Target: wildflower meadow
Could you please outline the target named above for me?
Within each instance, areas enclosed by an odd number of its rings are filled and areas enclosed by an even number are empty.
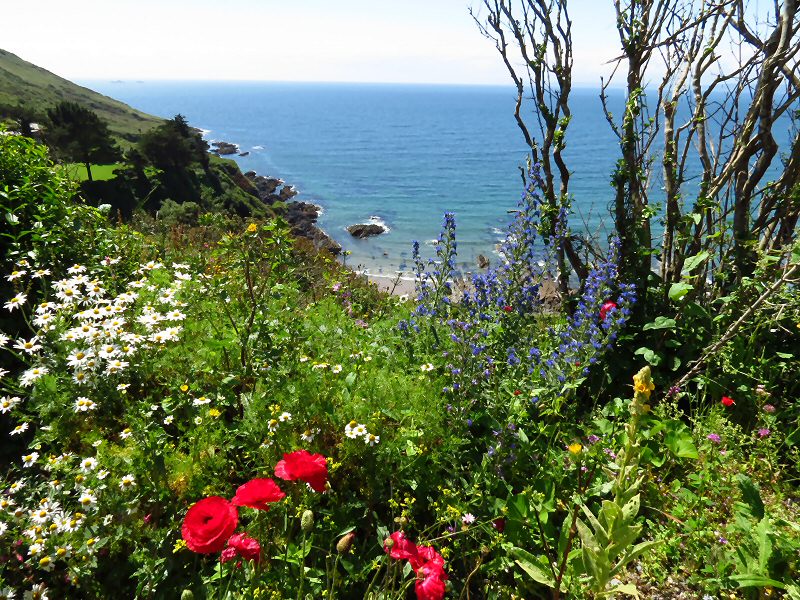
[[[800,497],[798,493],[800,298],[797,293],[800,246],[762,256],[756,271],[740,285],[708,299],[639,288],[621,275],[618,239],[608,238],[582,285],[554,303],[542,291],[556,276],[557,251],[569,226],[567,213],[546,216],[555,224],[543,235],[540,172],[532,165],[495,265],[467,279],[456,271],[457,215],[447,214],[431,256],[412,239],[417,294],[410,298],[387,295],[331,258],[292,238],[286,223],[208,214],[194,227],[167,226],[145,215],[123,225],[108,211],[81,203],[70,182],[37,144],[20,136],[0,136],[2,291],[0,304],[0,435],[4,436],[0,496],[0,598],[292,598],[451,599],[482,598],[800,598]]]

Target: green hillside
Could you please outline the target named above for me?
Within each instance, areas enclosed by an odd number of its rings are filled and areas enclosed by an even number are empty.
[[[16,105],[21,103],[38,112],[42,112],[61,101],[73,101],[92,110],[109,123],[110,129],[114,135],[131,141],[163,120],[136,110],[121,102],[71,82],[44,69],[23,60],[10,52],[0,49],[0,105]]]

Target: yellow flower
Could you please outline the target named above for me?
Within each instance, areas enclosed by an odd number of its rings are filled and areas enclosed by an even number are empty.
[[[186,547],[186,541],[182,539],[178,539],[175,543],[173,549],[173,553],[176,553],[180,551],[184,548]]]
[[[208,416],[210,417],[214,417],[214,418],[218,417],[222,414],[221,413],[218,409],[214,408],[210,408],[208,412]]]
[[[582,450],[583,448],[581,444],[576,442],[571,444],[567,447],[568,451],[574,455],[578,455]]]
[[[183,392],[187,392],[189,388],[189,386],[185,384],[184,384],[180,386],[180,390]]]
[[[250,223],[252,224],[248,225],[247,230],[248,233],[254,233],[256,232],[258,228],[256,224],[254,223]]]

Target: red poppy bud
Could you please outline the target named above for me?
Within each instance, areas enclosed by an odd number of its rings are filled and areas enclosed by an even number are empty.
[[[721,400],[721,404],[722,404],[726,407],[731,407],[729,406],[735,405],[735,401],[731,398],[726,396],[723,396]]]

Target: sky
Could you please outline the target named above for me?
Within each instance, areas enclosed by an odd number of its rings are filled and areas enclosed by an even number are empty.
[[[492,42],[482,37],[468,12],[469,6],[480,7],[478,0],[72,0],[4,0],[3,12],[5,25],[0,43],[2,48],[70,80],[233,80],[496,84],[509,84],[510,78]],[[618,53],[619,44],[614,27],[612,3],[595,0],[570,0],[575,46],[574,82],[578,85],[597,85],[604,64]]]

